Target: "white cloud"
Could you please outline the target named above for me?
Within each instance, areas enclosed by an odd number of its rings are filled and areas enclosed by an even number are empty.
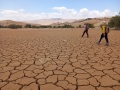
[[[51,9],[56,10],[57,10],[62,13],[69,13],[76,14],[78,12],[76,10],[72,9],[68,9],[65,7],[55,7]]]
[[[77,19],[88,18],[103,17],[113,16],[118,14],[118,12],[112,12],[109,10],[107,10],[107,9],[101,12],[102,11],[95,10],[91,11],[86,8],[81,9],[78,11],[74,9],[69,9],[65,7],[54,7],[51,9],[55,11],[52,13],[38,13],[34,14],[25,12],[23,9],[17,10],[4,10],[0,11],[0,20],[4,20],[8,19],[13,20],[21,20],[19,21],[26,20],[30,20],[43,19],[56,18],[71,19]]]

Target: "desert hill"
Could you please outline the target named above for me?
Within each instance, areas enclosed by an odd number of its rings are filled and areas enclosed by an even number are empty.
[[[58,18],[55,18],[51,19],[45,19],[37,20],[25,21],[27,23],[37,24],[46,25],[50,25],[54,23],[54,24],[57,23],[63,23],[67,22],[70,23],[76,21],[75,19],[64,19]]]
[[[0,21],[1,26],[2,25],[5,26],[12,25],[10,24],[22,25],[22,26],[26,24],[27,23],[17,21],[7,20],[4,20]]]
[[[10,20],[1,20],[0,23],[0,25],[5,26],[7,26],[12,24],[24,26],[27,24],[36,25],[40,25],[38,24],[34,24],[23,22]]]
[[[69,22],[59,23],[54,23],[50,25],[55,26],[61,26],[65,24],[68,24],[73,26],[76,27],[80,25],[83,26],[85,24],[83,23],[88,23],[92,24],[96,27],[99,27],[102,22],[104,22],[108,23],[109,22],[111,18],[86,18],[88,19],[77,20],[73,22]]]
[[[37,25],[37,26],[44,25],[59,26],[61,26],[67,24],[71,25],[75,27],[79,26],[79,25],[83,26],[85,24],[83,23],[88,23],[92,24],[96,27],[99,27],[101,23],[101,22],[105,21],[106,22],[110,22],[108,21],[112,18],[88,18],[86,19],[82,19],[78,20],[72,19],[44,19],[40,20],[26,21],[21,22],[19,21],[5,20],[0,21],[0,25],[7,26],[11,24],[13,24],[25,26],[26,24]]]

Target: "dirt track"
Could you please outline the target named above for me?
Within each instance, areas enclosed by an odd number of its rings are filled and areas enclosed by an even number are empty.
[[[78,29],[56,30],[58,29],[48,30],[50,29],[43,30],[45,29],[39,30],[19,30],[21,29],[15,30],[9,30],[11,29],[4,30],[0,29],[0,90],[120,90],[120,31],[111,31],[109,35],[110,46],[105,46],[105,39],[103,39],[100,45],[95,44],[99,39],[101,32],[100,30],[89,30],[90,37],[86,39],[86,34],[82,39],[81,37],[83,30]]]

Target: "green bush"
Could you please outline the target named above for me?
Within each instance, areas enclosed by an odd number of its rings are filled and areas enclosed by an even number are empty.
[[[109,27],[114,28],[120,28],[120,15],[118,15],[113,17],[112,17],[108,24]]]
[[[80,25],[76,28],[81,28],[83,26]]]
[[[52,26],[48,25],[41,25],[43,26],[39,26],[39,28],[52,28]]]
[[[33,27],[29,24],[26,24],[25,27],[26,28],[30,28]]]
[[[33,26],[30,27],[32,28],[39,28],[39,26],[37,26],[33,25]]]
[[[66,24],[62,26],[53,26],[53,28],[75,28],[71,25]]]
[[[95,28],[93,24],[88,23],[89,28]]]
[[[63,28],[75,28],[71,25],[65,24],[65,25],[61,27]]]
[[[10,24],[12,25],[8,25],[8,28],[14,29],[21,28],[23,27],[20,25]]]

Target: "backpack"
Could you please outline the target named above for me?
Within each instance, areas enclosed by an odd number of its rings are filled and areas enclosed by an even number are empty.
[[[106,31],[104,32],[109,33],[110,31],[109,27],[106,27]]]
[[[87,27],[86,25],[88,31],[89,27],[87,24]]]

